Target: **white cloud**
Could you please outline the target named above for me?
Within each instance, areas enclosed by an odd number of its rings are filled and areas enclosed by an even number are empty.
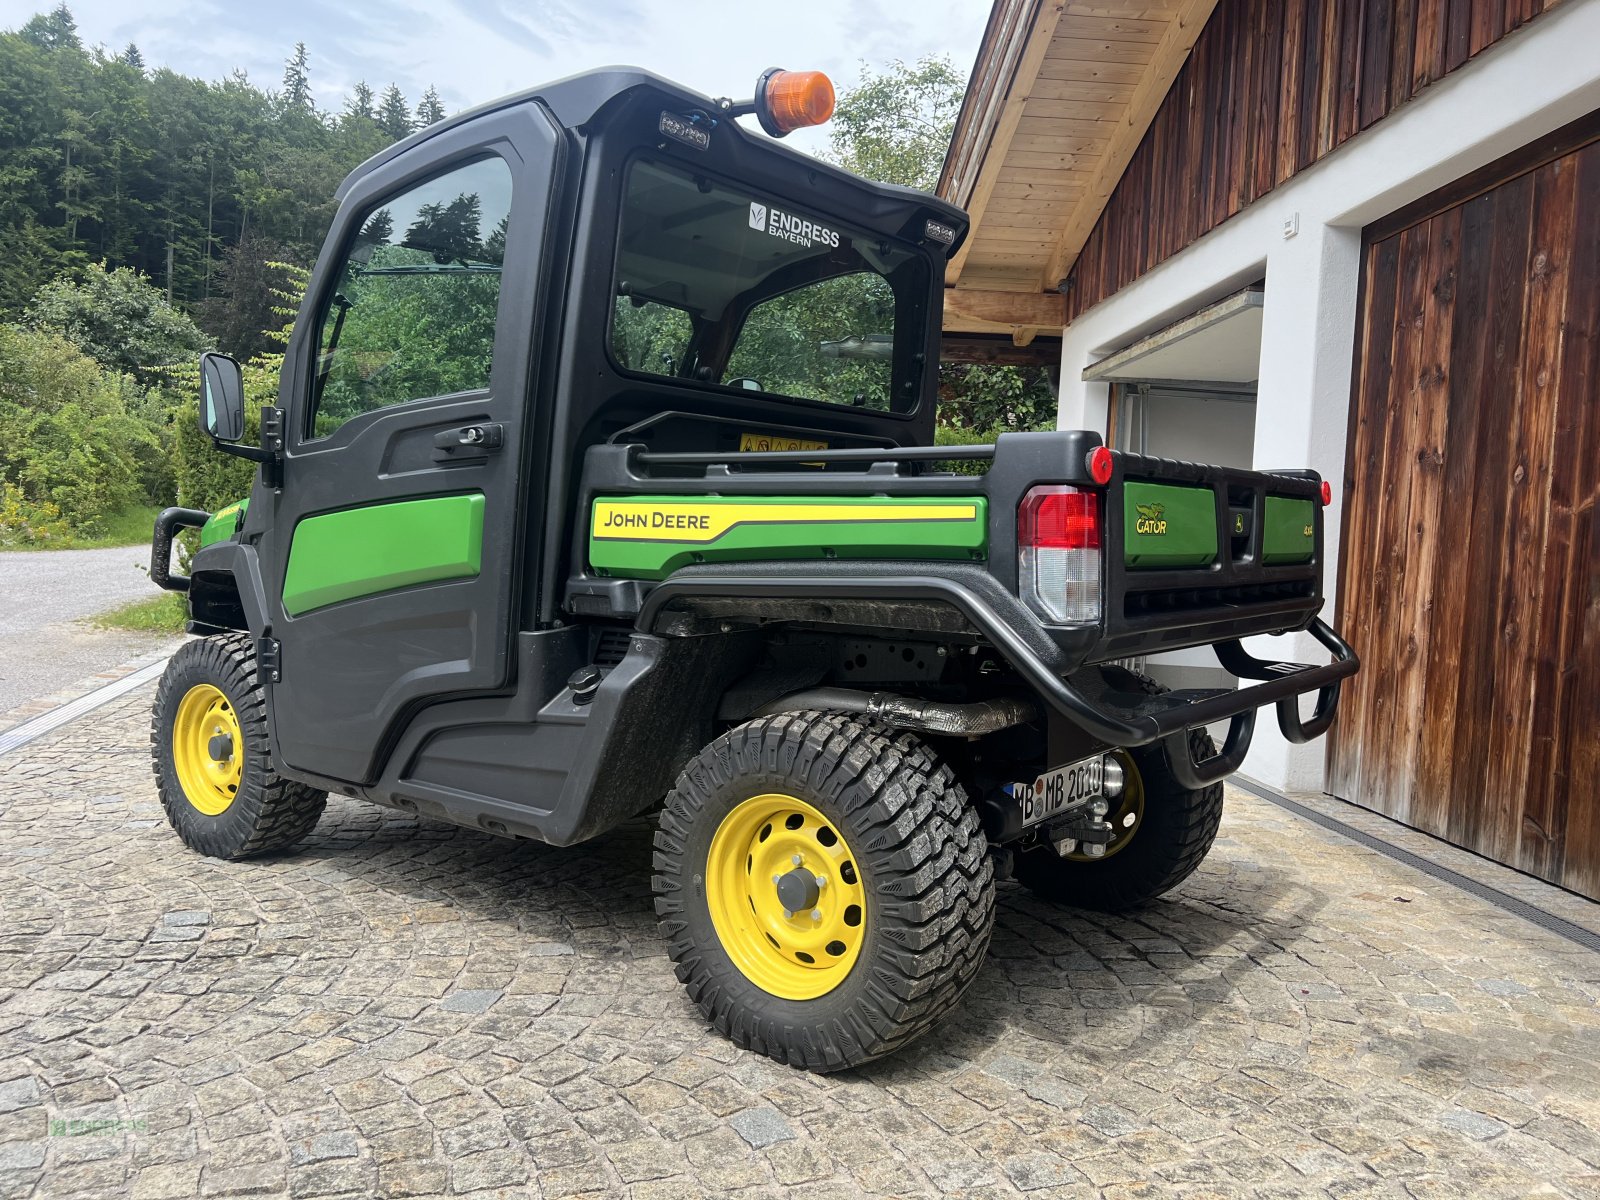
[[[242,66],[258,85],[275,86],[296,40],[308,44],[314,96],[322,107],[337,110],[352,83],[362,78],[377,88],[396,81],[413,104],[431,83],[452,112],[591,67],[621,63],[643,67],[710,95],[748,96],[758,72],[770,66],[823,69],[842,87],[856,79],[861,61],[878,68],[897,58],[911,61],[928,54],[948,54],[963,74],[971,67],[988,13],[987,0],[814,0],[782,4],[766,0],[456,0],[326,3],[304,0],[241,3],[234,0],[68,0],[85,42],[118,49],[132,40],[148,63],[215,80]],[[0,0],[0,25],[15,29],[53,0]],[[826,145],[826,134],[814,130],[791,139],[804,150]]]

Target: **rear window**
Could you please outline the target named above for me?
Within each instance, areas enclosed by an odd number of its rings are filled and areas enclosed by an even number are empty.
[[[815,401],[903,412],[915,405],[928,299],[927,265],[922,255],[909,247],[806,212],[794,205],[743,191],[676,167],[641,159],[631,166],[623,194],[610,340],[612,355],[622,369]]]

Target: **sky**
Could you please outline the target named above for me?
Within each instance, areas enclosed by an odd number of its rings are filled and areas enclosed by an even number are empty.
[[[987,18],[990,0],[679,0],[388,0],[346,0],[338,5],[297,0],[67,0],[85,45],[119,50],[130,41],[138,45],[147,65],[214,80],[241,66],[258,86],[276,88],[296,41],[308,46],[313,96],[320,109],[337,111],[353,83],[364,79],[377,91],[392,80],[413,105],[431,83],[451,113],[589,67],[622,64],[644,67],[711,96],[749,97],[758,74],[768,66],[825,70],[841,90],[859,77],[862,61],[878,70],[893,60],[947,54],[963,77],[970,70]],[[0,27],[15,29],[56,0],[0,0]],[[788,139],[798,148],[814,152],[827,144],[824,131],[806,131]]]

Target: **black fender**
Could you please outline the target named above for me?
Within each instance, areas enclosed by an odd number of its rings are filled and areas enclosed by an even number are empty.
[[[1114,746],[1131,747],[1161,741],[1176,777],[1187,788],[1198,789],[1237,770],[1249,748],[1258,707],[1275,704],[1285,738],[1300,743],[1324,733],[1334,719],[1341,683],[1360,668],[1355,652],[1328,625],[1314,617],[1304,626],[1334,656],[1325,666],[1260,662],[1247,653],[1237,639],[1219,639],[1213,646],[1223,665],[1238,677],[1265,681],[1231,691],[1169,692],[1144,703],[1134,712],[1110,706],[1068,653],[1050,637],[1037,618],[982,570],[955,564],[926,563],[900,564],[905,574],[886,574],[882,563],[826,564],[805,561],[797,571],[773,563],[738,571],[720,567],[685,568],[657,586],[646,600],[636,623],[640,632],[652,630],[672,604],[727,597],[751,601],[802,601],[815,607],[854,602],[925,601],[949,606],[1001,653],[1041,701],[1097,739]],[[1222,751],[1200,763],[1192,761],[1187,731],[1225,718],[1231,725]],[[1299,716],[1295,701],[1305,693],[1317,694],[1316,713],[1308,720]]]
[[[215,543],[196,552],[190,563],[190,592],[191,616],[195,622],[222,628],[244,628],[257,638],[268,635],[272,622],[256,548],[246,543],[227,541]],[[238,618],[231,618],[228,607],[237,604]]]

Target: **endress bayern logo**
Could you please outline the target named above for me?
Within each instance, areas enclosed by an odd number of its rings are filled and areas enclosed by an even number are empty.
[[[749,210],[749,227],[808,248],[816,244],[837,247],[840,242],[840,235],[837,231],[809,220],[752,200]]]

